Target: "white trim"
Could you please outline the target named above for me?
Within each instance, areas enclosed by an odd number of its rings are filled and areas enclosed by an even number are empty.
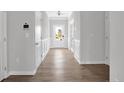
[[[2,79],[4,78],[0,77],[0,81],[4,80]]]
[[[120,82],[119,79],[115,78],[117,79],[114,79],[115,82]]]
[[[110,65],[110,64],[109,60],[106,60],[105,63],[106,65]]]
[[[42,62],[48,53],[49,49],[49,44],[50,40],[51,39],[47,38],[40,41],[42,41],[42,51],[43,49],[42,54]]]
[[[3,78],[5,79],[9,77],[11,75],[7,72],[6,76]]]
[[[10,76],[8,72],[6,75],[4,75],[2,74],[0,78],[0,82],[1,81],[4,79],[8,78]]]
[[[8,76],[13,75],[35,75],[37,71],[38,68],[37,67],[32,71],[10,71]]]
[[[110,82],[120,82],[122,81],[118,81],[120,80],[116,78],[112,79],[111,78],[110,76]]]
[[[37,70],[36,69],[33,71],[10,71],[9,75],[35,75],[35,74]]]
[[[70,48],[71,52],[73,52],[74,54],[74,52],[73,48]]]
[[[74,55],[75,58],[80,65],[80,60],[78,56]]]
[[[2,81],[2,80],[7,78],[12,75],[35,75],[37,71],[38,68],[37,67],[32,71],[11,71],[8,73],[7,74],[5,77],[0,77],[0,81]]]
[[[105,61],[81,61],[80,64],[105,64]]]
[[[0,36],[1,37],[0,40],[2,50],[1,51],[1,57],[0,61],[1,59],[0,70],[1,68],[0,77],[0,81],[6,78],[7,77],[6,73],[7,75],[7,68],[8,70],[7,65],[7,26],[6,28],[7,24],[6,21],[7,23],[7,16],[6,12],[3,11],[3,13],[1,10],[0,15],[1,23],[2,29],[1,27],[2,34],[1,35],[3,36]],[[6,68],[6,69],[5,70],[5,68]]]
[[[46,53],[43,53],[42,62],[44,60],[49,51],[49,48]]]
[[[73,53],[75,58],[80,65],[80,56],[79,58],[80,54],[79,56],[80,50],[80,41],[75,39],[73,40],[74,42],[73,43],[73,47],[70,49],[72,53]],[[73,50],[73,48],[74,48],[74,49]]]
[[[0,75],[0,80],[1,82],[4,78],[2,74],[3,73],[0,73],[1,77]]]

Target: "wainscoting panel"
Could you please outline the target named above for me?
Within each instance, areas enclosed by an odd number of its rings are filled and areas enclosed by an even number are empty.
[[[74,56],[80,65],[80,40],[74,40]]]
[[[43,39],[42,42],[42,56],[41,54],[42,58],[42,62],[43,61],[49,50],[49,45],[50,39],[48,37],[47,39]]]

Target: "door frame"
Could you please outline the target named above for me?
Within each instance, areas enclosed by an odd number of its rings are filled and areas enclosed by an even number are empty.
[[[50,20],[50,37],[51,41],[50,39],[50,45],[51,47],[49,48],[68,48],[68,25],[67,26],[68,22],[67,20]],[[52,32],[54,28],[54,26],[56,26],[57,25],[61,25],[59,26],[64,25],[65,33],[64,31],[65,34],[64,39],[65,41],[63,42],[66,44],[62,47],[54,47],[52,43],[53,39],[52,41],[52,35],[53,33]],[[67,42],[65,42],[66,40]]]
[[[2,55],[2,60],[1,64],[2,64],[1,68],[2,74],[0,78],[2,79],[0,80],[2,80],[8,77],[9,76],[8,69],[7,56],[7,12],[1,12],[1,20],[2,18],[1,26],[4,27],[0,30],[2,30],[1,36],[2,34],[1,39],[1,45],[2,51],[1,55],[2,53],[1,57]]]
[[[110,31],[109,27],[110,21],[109,16],[109,12],[105,12],[105,64],[109,65],[110,63],[109,64],[110,60],[110,52],[109,54],[110,50],[110,44],[109,46],[110,42]]]
[[[56,32],[55,31],[56,30],[56,27],[61,27],[63,30],[67,30],[65,29],[65,24],[59,25],[59,24],[53,25],[52,32],[51,33],[52,35],[51,35],[51,43],[53,44],[51,46],[52,46],[52,48],[65,48],[65,40],[64,41],[57,41],[57,40],[55,40],[55,34]],[[63,43],[62,45],[64,45],[64,46],[61,46],[61,44],[58,45],[56,45],[57,42],[62,42]],[[65,31],[64,31],[64,34],[65,34]],[[64,39],[66,39],[64,38]],[[55,42],[56,42],[56,43]],[[60,46],[61,46],[61,47]]]

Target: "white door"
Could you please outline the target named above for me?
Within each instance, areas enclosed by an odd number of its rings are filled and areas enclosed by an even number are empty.
[[[67,32],[65,26],[65,24],[61,24],[63,25],[53,25],[51,32],[51,47],[54,48],[67,48],[67,41],[68,43]]]
[[[6,30],[7,32],[6,27],[6,12],[0,12],[0,80],[1,80],[7,77],[7,33]]]

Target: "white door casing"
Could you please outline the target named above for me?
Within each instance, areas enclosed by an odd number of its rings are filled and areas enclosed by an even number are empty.
[[[0,80],[4,79],[5,78],[6,78],[8,73],[6,72],[8,72],[7,69],[7,26],[6,28],[7,24],[6,22],[7,20],[6,15],[7,17],[6,12],[0,12],[0,21],[1,19],[0,24]]]
[[[42,15],[41,12],[35,12],[35,57],[36,65],[36,69],[38,67],[41,61],[41,36],[42,26],[41,28],[42,24],[42,20],[41,22]]]
[[[2,66],[2,13],[0,11],[0,81],[2,78],[2,73],[3,75]]]
[[[109,48],[110,38],[109,25],[109,13],[107,11],[105,14],[105,58],[106,64],[108,64],[109,66],[110,56],[109,57],[110,52],[109,54],[110,49]]]
[[[57,30],[60,29],[62,30],[62,33],[65,37],[65,26],[63,25],[53,25],[53,28],[51,36],[52,36],[51,39],[52,47],[55,48],[61,48],[65,47],[65,38],[64,38],[61,40],[57,40],[56,37]]]

